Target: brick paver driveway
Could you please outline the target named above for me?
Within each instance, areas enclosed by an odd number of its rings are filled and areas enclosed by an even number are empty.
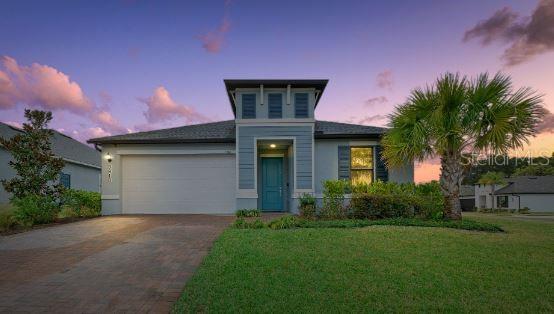
[[[221,231],[232,222],[233,217],[200,215],[150,215],[146,216],[119,216],[105,217],[69,224],[46,228],[0,238],[0,312],[69,312],[73,313],[92,312],[167,312],[178,297],[186,281],[193,273]]]

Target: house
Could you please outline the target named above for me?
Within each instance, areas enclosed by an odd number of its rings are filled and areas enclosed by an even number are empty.
[[[60,179],[63,185],[69,188],[100,192],[101,177],[100,152],[64,134],[55,131],[51,139],[53,153],[65,161],[65,165],[60,175]],[[0,145],[0,179],[8,179],[14,177],[16,174],[13,168],[9,165],[9,161],[12,160],[11,154]],[[0,136],[4,138],[9,138],[23,132],[21,129],[0,122]],[[5,204],[9,202],[10,194],[5,191],[2,185],[0,185],[0,204]]]
[[[496,208],[512,210],[517,210],[525,208],[529,208],[531,212],[554,212],[554,176],[521,176],[507,179],[507,184],[494,186],[494,193],[491,185],[482,185],[477,184],[475,187],[475,200],[477,208]]]
[[[472,185],[462,185],[460,188],[460,194],[459,198],[462,211],[473,211],[475,207],[475,187]]]
[[[329,179],[345,179],[354,182],[371,182],[375,180],[406,182],[413,182],[413,164],[408,164],[400,169],[387,170],[380,156],[380,140],[386,128],[315,120],[315,111],[327,84],[327,80],[224,80],[226,90],[235,119],[231,120],[99,138],[88,140],[101,148],[103,154],[102,169],[103,173],[102,194],[103,214],[138,213],[232,213],[239,208],[258,208],[263,210],[297,212],[298,198],[304,193],[310,193],[318,198],[322,198],[322,181]]]

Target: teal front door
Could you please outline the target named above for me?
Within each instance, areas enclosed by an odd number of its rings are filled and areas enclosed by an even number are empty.
[[[283,157],[264,157],[262,160],[262,210],[273,211],[283,211],[283,206]]]

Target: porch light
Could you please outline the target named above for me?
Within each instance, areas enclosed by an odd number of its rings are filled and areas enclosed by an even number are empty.
[[[270,148],[276,148],[276,145],[274,144],[270,144]]]
[[[107,163],[111,163],[112,159],[112,155],[111,157],[110,153],[108,153],[103,157],[109,162]]]

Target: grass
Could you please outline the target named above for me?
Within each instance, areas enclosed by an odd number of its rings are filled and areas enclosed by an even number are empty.
[[[500,225],[507,233],[487,233],[441,228],[430,228],[395,226],[373,226],[362,228],[303,228],[283,230],[259,229],[228,229],[220,237],[198,271],[188,283],[174,309],[177,312],[435,312],[554,312],[554,223],[539,221],[525,221],[503,216],[471,214],[473,220]]]

